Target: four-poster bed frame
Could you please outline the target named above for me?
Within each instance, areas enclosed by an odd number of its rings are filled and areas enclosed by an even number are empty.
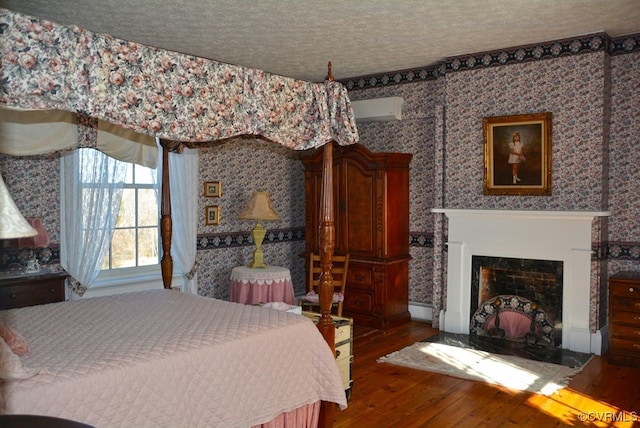
[[[0,48],[3,57],[2,74],[14,78],[9,79],[0,102],[17,108],[70,110],[89,117],[106,120],[134,131],[159,136],[163,152],[161,204],[162,273],[164,289],[171,288],[173,265],[171,250],[172,225],[168,160],[169,152],[179,152],[182,147],[197,148],[215,141],[237,137],[252,137],[275,141],[298,150],[326,145],[324,149],[319,247],[323,273],[319,285],[320,317],[317,327],[335,356],[335,328],[330,313],[333,290],[331,268],[331,260],[334,250],[332,144],[325,144],[335,141],[343,145],[355,143],[358,139],[354,116],[345,89],[333,79],[331,63],[324,84],[313,84],[275,76],[259,71],[177,54],[172,68],[165,67],[167,52],[93,33],[76,27],[66,27],[0,9],[0,23],[7,24],[6,38]],[[179,115],[197,110],[194,101],[185,96],[174,103],[184,102],[186,106],[179,111],[175,108],[166,116],[166,104],[155,105],[131,82],[138,78],[148,81],[156,70],[173,75],[173,79],[194,79],[192,70],[201,71],[204,76],[200,82],[184,81],[185,85],[204,85],[207,89],[233,82],[218,93],[221,101],[203,100],[209,107],[209,116],[199,110],[200,120],[190,124],[197,128],[188,134],[182,134],[163,120],[172,120],[177,124],[189,123]],[[33,74],[43,73],[58,90],[26,88],[17,81]],[[71,67],[64,76],[50,76],[38,66],[35,55]],[[31,35],[52,30],[58,31],[68,51],[48,45],[48,41]],[[335,404],[322,401],[320,426],[331,426]],[[107,51],[125,52],[121,58],[103,54]],[[225,108],[233,110],[231,116],[212,112]],[[284,100],[289,104],[287,112],[277,106]],[[31,53],[21,49],[25,41],[30,45]],[[156,99],[163,94],[161,89],[151,95]],[[147,56],[148,64],[139,61],[143,54]],[[11,45],[12,37],[21,42],[15,46]],[[146,106],[147,110],[135,109],[139,105]],[[280,116],[273,120],[269,120],[276,112]],[[113,103],[100,101],[110,97]],[[138,97],[137,101],[129,103],[131,97]]]
[[[317,324],[319,331],[335,356],[335,327],[331,312],[332,300],[334,287],[331,271],[335,242],[335,228],[333,214],[333,144],[326,144],[324,151],[322,179],[321,216],[319,235],[319,244],[322,272],[318,288],[320,312],[321,315]],[[162,165],[161,214],[161,232],[162,250],[161,269],[164,288],[171,289],[173,269],[173,259],[171,255],[172,222],[171,209],[171,196],[169,170],[169,152],[177,148],[176,144],[170,141],[160,140],[163,147]],[[322,402],[318,427],[329,427],[333,425],[333,417],[335,410],[335,403]],[[329,62],[327,80],[333,80],[331,61]]]

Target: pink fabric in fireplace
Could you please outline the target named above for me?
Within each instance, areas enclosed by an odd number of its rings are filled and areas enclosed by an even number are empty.
[[[518,311],[506,310],[504,309],[499,311],[500,323],[499,328],[504,329],[506,338],[515,340],[524,338],[525,335],[530,332],[531,322],[531,318],[523,313]],[[495,327],[495,315],[488,319],[488,321],[485,328],[487,331]]]

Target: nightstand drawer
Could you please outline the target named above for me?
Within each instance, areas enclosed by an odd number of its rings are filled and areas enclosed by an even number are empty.
[[[65,301],[65,292],[64,281],[68,275],[64,273],[36,275],[7,279],[0,282],[0,309],[8,309]]]
[[[62,284],[48,284],[46,285],[23,285],[3,287],[0,293],[1,295],[0,300],[4,309],[16,308],[21,307],[56,302],[64,300],[64,289]]]

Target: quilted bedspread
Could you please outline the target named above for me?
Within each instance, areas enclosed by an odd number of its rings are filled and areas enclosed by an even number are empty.
[[[21,358],[24,368],[42,368],[42,373],[27,379],[1,383],[0,412],[48,415],[75,420],[99,427],[183,426],[188,427],[247,427],[271,420],[279,414],[321,400],[338,403],[342,408],[346,407],[346,398],[335,359],[313,322],[304,316],[276,310],[227,302],[168,290],[146,291],[0,311],[0,320],[21,333],[29,344],[30,354]]]

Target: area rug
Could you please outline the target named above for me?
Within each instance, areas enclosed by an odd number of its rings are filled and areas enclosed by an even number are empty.
[[[479,381],[516,390],[533,392],[549,396],[567,385],[572,376],[580,372],[583,366],[579,367],[573,367],[527,359],[515,356],[494,354],[478,350],[447,345],[440,343],[418,342],[405,348],[378,359],[378,362],[395,364],[420,370],[429,371],[469,380]]]

